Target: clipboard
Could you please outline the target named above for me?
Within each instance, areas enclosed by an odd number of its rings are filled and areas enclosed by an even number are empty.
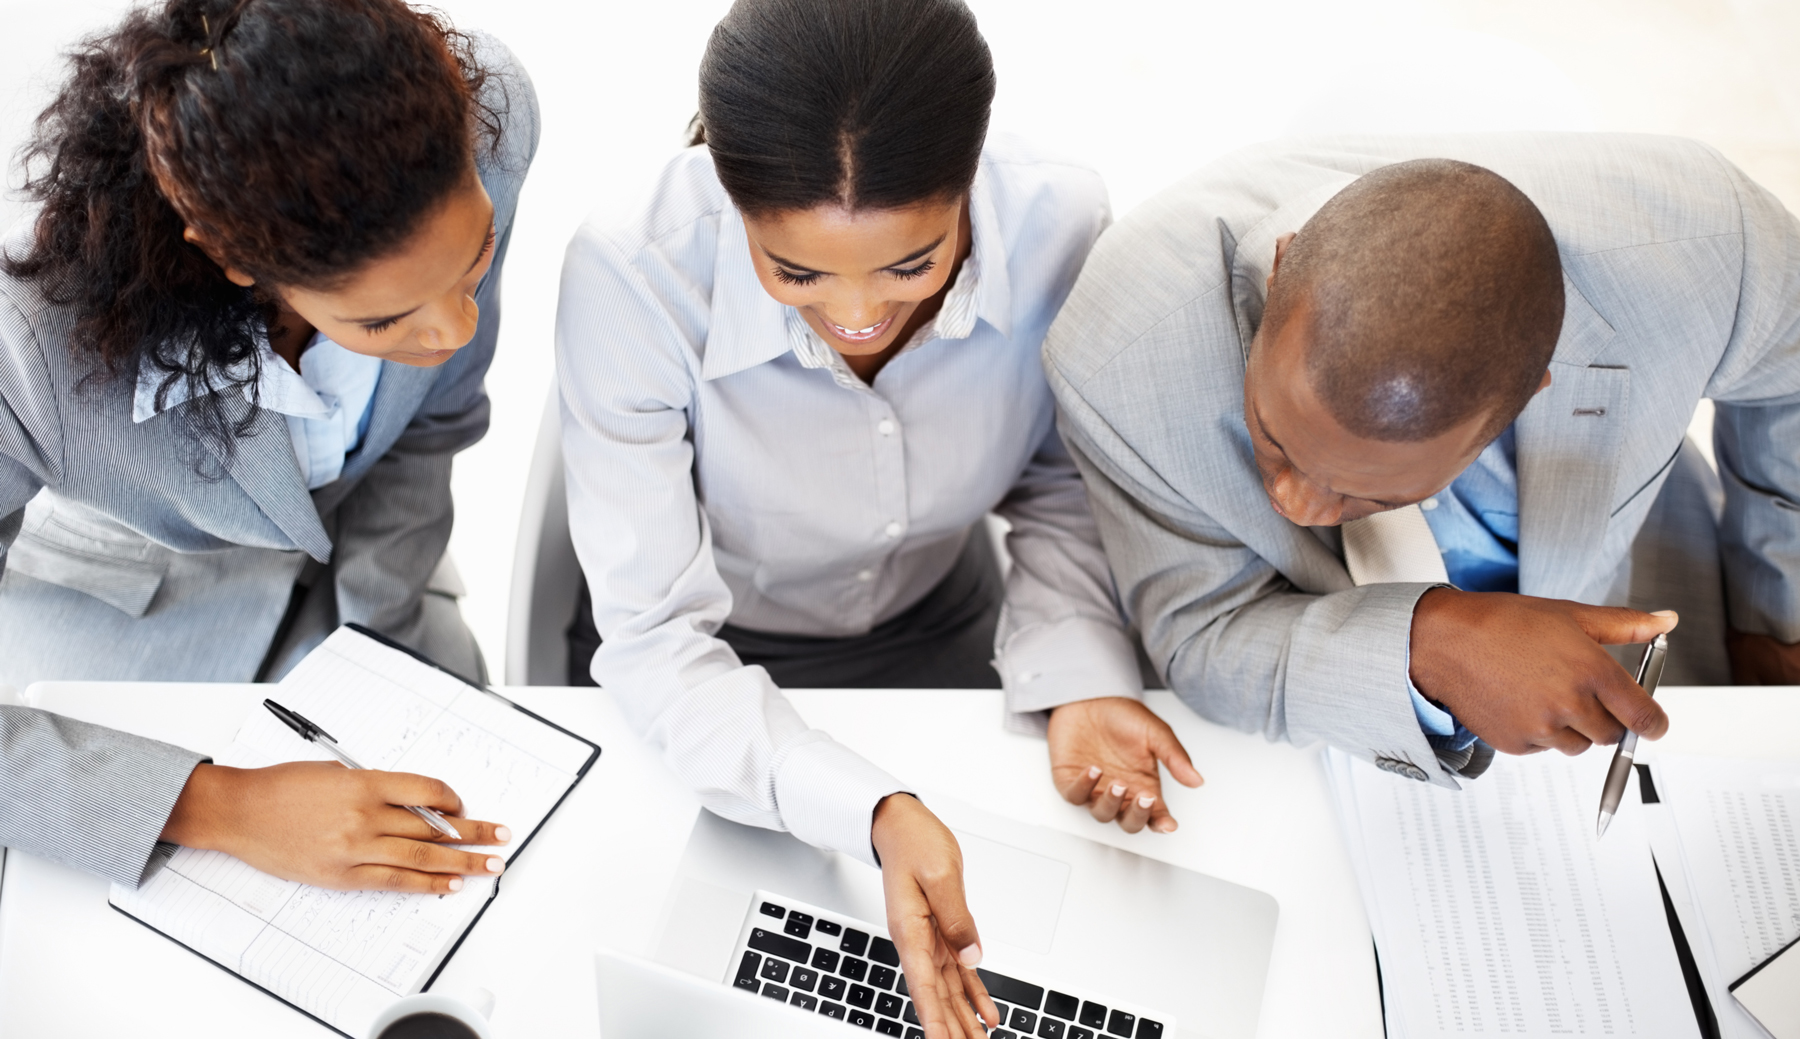
[[[111,907],[348,1039],[360,1039],[380,1009],[406,995],[428,990],[494,901],[506,876],[470,879],[463,892],[448,896],[329,892],[273,878],[223,854],[171,848],[141,889],[113,885]],[[535,820],[521,839],[502,850],[509,863],[515,862],[599,759],[601,747],[420,654],[358,624],[344,625],[291,673],[306,682],[332,674],[322,668],[368,664],[375,679],[401,686],[410,678],[429,689],[414,695],[440,707],[431,724],[392,746],[411,754],[434,733],[449,733],[444,750],[472,757],[507,750],[508,777],[524,773]],[[308,977],[266,977],[275,964],[292,962]],[[335,984],[351,993],[332,1005],[316,1001]],[[259,927],[263,928],[248,942],[234,946],[220,930],[239,936]],[[507,741],[499,730],[509,731],[532,745],[528,750]],[[238,747],[260,718],[254,713],[239,734]],[[554,746],[554,761],[540,759],[531,752]],[[466,719],[469,714],[500,724],[492,729]],[[341,660],[313,661],[321,653],[336,654]],[[346,943],[341,928],[352,928]],[[392,974],[381,973],[391,959]]]
[[[1800,936],[1778,950],[1774,955],[1728,986],[1729,990],[1742,1006],[1776,1039],[1800,1039]]]

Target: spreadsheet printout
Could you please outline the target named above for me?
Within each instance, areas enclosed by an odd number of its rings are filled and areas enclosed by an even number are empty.
[[[422,988],[495,891],[497,877],[467,877],[462,891],[447,895],[331,891],[273,877],[223,853],[181,848],[139,889],[113,885],[112,904],[339,1030],[359,1037],[385,1006]],[[366,768],[423,774],[446,780],[464,801],[463,817],[507,823],[521,837],[535,830],[574,783],[593,752],[591,745],[547,725],[494,696],[352,631],[339,630],[271,690],[271,698],[317,723]],[[217,764],[250,768],[297,760],[332,760],[318,745],[303,740],[267,711],[255,710]],[[501,848],[473,848],[509,859],[523,840]]]
[[[1394,775],[1334,750],[1327,764],[1379,952],[1390,1038],[1433,1039],[1478,1035],[1525,1037],[1604,1036],[1697,1039],[1699,1032],[1666,920],[1634,788],[1603,842],[1594,837],[1594,817],[1609,759],[1604,750],[1572,759],[1556,754],[1497,758],[1486,774],[1452,791]]]

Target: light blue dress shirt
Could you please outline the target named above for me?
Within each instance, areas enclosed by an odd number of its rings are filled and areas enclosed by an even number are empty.
[[[1518,592],[1519,505],[1514,428],[1509,426],[1444,490],[1419,504],[1442,554],[1450,583],[1462,590],[1484,592]],[[1435,746],[1440,739],[1446,748],[1459,750],[1470,746],[1477,738],[1446,710],[1424,698],[1409,680],[1409,689],[1420,725]]]

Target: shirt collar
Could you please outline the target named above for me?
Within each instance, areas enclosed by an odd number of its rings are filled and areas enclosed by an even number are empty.
[[[711,321],[702,364],[702,378],[711,381],[793,353],[804,367],[837,369],[843,366],[833,360],[841,357],[814,334],[795,308],[784,306],[769,296],[755,276],[742,217],[736,208],[727,204],[721,214],[715,266]],[[934,321],[924,328],[928,338],[965,339],[972,335],[979,319],[1009,338],[1012,330],[1012,301],[1005,246],[991,194],[986,163],[977,172],[970,196],[971,250]],[[903,350],[925,340],[917,338]]]
[[[239,384],[246,399],[265,409],[288,415],[312,418],[327,416],[332,410],[292,367],[271,349],[266,338],[259,338],[257,347],[260,370],[254,384],[242,383],[249,367],[247,360],[211,378],[211,392],[227,391],[235,384]],[[189,401],[193,396],[188,380],[180,379],[171,386],[159,408],[156,395],[167,374],[146,363],[140,364],[134,399],[133,422],[142,423]],[[316,333],[309,350],[324,341],[322,334]]]

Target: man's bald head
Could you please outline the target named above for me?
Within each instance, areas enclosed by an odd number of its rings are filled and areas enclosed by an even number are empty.
[[[1376,441],[1416,441],[1436,436],[1480,413],[1490,413],[1493,436],[1520,413],[1541,384],[1560,332],[1564,303],[1560,260],[1551,230],[1535,205],[1511,183],[1485,168],[1451,160],[1427,159],[1395,164],[1365,175],[1330,200],[1300,231],[1283,254],[1266,307],[1262,340],[1271,343],[1289,320],[1305,321],[1305,370],[1317,396],[1345,430]]]

